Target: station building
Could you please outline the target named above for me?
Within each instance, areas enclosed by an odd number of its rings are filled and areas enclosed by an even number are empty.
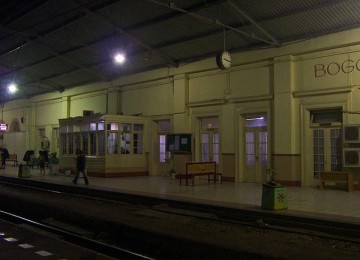
[[[291,43],[280,47],[232,53],[233,66],[225,71],[216,66],[215,57],[202,60],[180,66],[154,70],[120,78],[111,82],[96,82],[67,90],[61,93],[49,93],[25,99],[6,102],[2,108],[3,121],[10,127],[1,134],[0,145],[6,146],[11,153],[16,153],[20,164],[26,151],[46,148],[52,153],[56,152],[60,158],[60,170],[72,165],[77,148],[83,149],[89,159],[89,176],[113,177],[146,175],[151,176],[168,175],[170,171],[183,172],[187,161],[217,161],[218,172],[223,172],[223,181],[236,182],[263,182],[266,177],[266,167],[276,168],[276,180],[285,185],[302,186],[314,186],[318,184],[318,171],[340,171],[344,168],[343,157],[342,126],[360,124],[360,46],[358,38],[360,28],[337,33]],[[191,152],[167,152],[166,134],[191,134]]]

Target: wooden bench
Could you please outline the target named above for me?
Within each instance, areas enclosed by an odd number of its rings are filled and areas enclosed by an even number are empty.
[[[222,174],[217,172],[216,169],[216,162],[189,162],[191,163],[186,163],[186,171],[184,174],[180,174],[178,175],[180,180],[180,186],[182,183],[182,179],[185,179],[186,183],[186,186],[188,186],[188,179],[192,179],[192,184],[194,187],[194,177],[197,176],[208,176],[208,182],[210,182],[210,176],[214,176],[213,177],[214,184],[216,182],[217,178],[217,176],[220,176],[220,183],[222,183]]]
[[[354,191],[354,178],[353,173],[347,172],[320,172],[319,176],[320,184],[320,190],[323,190],[325,186],[325,182],[333,182],[337,183],[338,182],[342,182],[346,183],[348,192],[350,192]]]
[[[8,156],[10,157],[5,160],[7,161],[11,161],[13,162],[13,166],[17,166],[18,165],[17,154],[11,154]],[[0,156],[1,158],[2,160],[2,156]]]

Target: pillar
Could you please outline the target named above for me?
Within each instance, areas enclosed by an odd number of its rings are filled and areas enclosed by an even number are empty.
[[[294,88],[294,66],[293,57],[289,55],[290,56],[282,56],[274,59],[274,82],[273,89],[274,97],[273,106],[272,145],[273,155],[272,153],[273,166],[276,170],[276,174],[275,179],[286,185],[300,185],[301,176],[300,161],[300,149],[297,138],[298,138],[296,129],[300,127],[299,120],[295,120],[300,116],[296,114],[296,103],[292,95],[292,92]]]

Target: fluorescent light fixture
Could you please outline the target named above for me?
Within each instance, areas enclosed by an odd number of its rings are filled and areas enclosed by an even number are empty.
[[[247,121],[259,120],[263,120],[265,118],[262,116],[260,117],[250,118],[246,118]]]
[[[119,64],[123,64],[125,61],[125,55],[122,53],[116,53],[114,57],[114,59],[115,63]]]
[[[15,83],[11,83],[10,85],[9,83],[8,89],[9,93],[13,94],[14,93],[17,91],[17,85]]]

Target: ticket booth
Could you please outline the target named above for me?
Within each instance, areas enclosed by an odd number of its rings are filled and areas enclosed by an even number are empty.
[[[60,131],[60,144],[59,167],[60,171],[64,171],[69,169],[76,171],[76,154],[80,149],[86,154],[87,164],[87,172],[89,176],[104,177],[117,177],[144,176],[148,176],[148,168],[146,162],[146,155],[144,151],[145,122],[145,118],[137,116],[107,115],[97,114],[93,115],[63,119],[59,119]]]

